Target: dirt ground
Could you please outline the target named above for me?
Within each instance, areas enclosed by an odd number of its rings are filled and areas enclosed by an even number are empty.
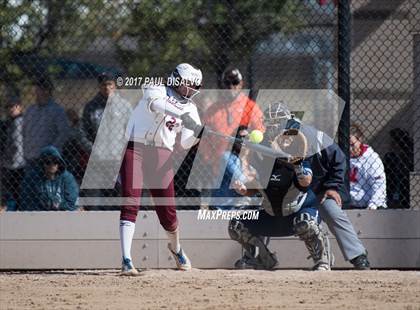
[[[159,308],[174,309],[363,309],[405,309],[409,310],[420,309],[420,272],[408,271],[367,271],[363,272],[349,271],[315,272],[296,270],[258,271],[214,270],[195,270],[184,272],[172,270],[145,270],[139,277],[119,277],[117,271],[98,271],[26,273],[0,273],[0,309],[155,309]]]

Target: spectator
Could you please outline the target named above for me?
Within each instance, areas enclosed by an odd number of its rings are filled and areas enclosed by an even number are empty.
[[[243,77],[239,69],[232,67],[228,67],[223,73],[221,77],[221,87],[225,90],[220,92],[218,102],[213,103],[205,113],[203,119],[205,125],[214,130],[223,134],[236,137],[241,130],[246,130],[251,131],[255,129],[265,131],[263,120],[263,114],[257,104],[242,91],[244,84]],[[228,143],[223,139],[216,137],[208,137],[200,143],[200,151],[202,162],[209,166],[204,170],[211,174],[205,180],[211,184],[205,184],[211,188],[221,189],[212,193],[220,196],[221,192],[230,193],[230,188],[220,188],[220,183],[215,181],[220,181],[219,176],[224,175],[224,171],[220,171],[220,165],[223,161],[224,152],[230,151]],[[236,193],[229,197],[237,197]]]
[[[249,164],[249,156],[250,154],[249,149],[241,149],[240,143],[234,143],[232,150],[224,152],[221,159],[220,167],[224,168],[219,170],[222,177],[221,188],[213,190],[212,195],[215,198],[223,197],[227,200],[221,205],[215,200],[213,205],[217,205],[217,209],[231,209],[235,204],[231,201],[236,197],[242,197],[232,186],[232,182],[239,181],[243,184],[253,181],[256,177],[256,170]],[[248,134],[247,130],[242,130],[238,132],[238,139],[244,139]],[[240,206],[244,206],[243,202]]]
[[[76,202],[79,192],[78,186],[74,177],[67,169],[65,162],[57,148],[53,146],[48,146],[43,148],[39,157],[33,164],[25,175],[22,186],[21,197],[21,206],[20,210],[25,211],[72,211],[77,209]]]
[[[350,151],[351,155],[350,164],[350,184],[351,206],[358,208],[365,208],[369,209],[386,208],[386,179],[383,164],[379,156],[371,147],[366,144],[363,144],[363,133],[361,129],[358,125],[353,124],[350,128]]]
[[[23,108],[19,97],[15,96],[10,98],[7,103],[8,113],[8,118],[3,125],[2,132],[3,130],[5,135],[2,139],[2,150],[0,155],[2,155],[1,166],[2,202],[1,205],[6,207],[8,211],[15,211],[18,207],[19,189],[23,176],[25,161],[23,154]]]
[[[387,183],[388,205],[392,208],[410,208],[410,171],[414,171],[413,140],[407,131],[399,128],[395,128],[390,131],[391,140],[392,144],[390,148],[394,151],[386,153],[384,159],[385,170],[387,178]]]
[[[69,129],[68,119],[63,108],[55,102],[52,97],[53,85],[48,78],[42,77],[37,80],[35,84],[36,96],[36,103],[28,108],[24,116],[23,123],[23,137],[24,157],[29,163],[39,157],[42,148],[49,145],[52,145],[61,150],[68,137]]]
[[[263,122],[263,114],[257,104],[246,95],[242,91],[244,83],[242,75],[237,68],[229,67],[223,73],[221,79],[222,87],[227,90],[220,94],[225,98],[221,98],[222,102],[218,102],[212,105],[206,112],[204,118],[205,125],[220,133],[231,136],[236,136],[240,130],[245,129],[249,131],[256,129],[260,130],[264,133],[265,129]],[[226,145],[218,138],[209,137],[210,140],[204,145],[203,154],[206,160],[210,162],[214,173],[217,174],[219,169],[219,161],[224,151],[226,151]]]
[[[98,185],[93,189],[84,189],[82,193],[83,197],[111,197],[120,196],[120,187],[118,183],[113,189],[106,189],[101,186],[104,179],[109,179],[119,168],[115,170],[115,163],[120,164],[120,160],[125,150],[126,145],[115,142],[124,140],[127,124],[133,109],[130,103],[120,96],[116,91],[116,85],[112,74],[105,72],[98,76],[99,91],[92,100],[87,103],[84,109],[81,122],[81,146],[87,153],[89,157],[89,166],[88,168],[89,178]],[[114,207],[98,205],[94,206],[85,207],[85,210],[119,210],[119,207]],[[97,136],[99,129],[101,134]]]
[[[115,93],[116,87],[114,79],[111,73],[103,72],[97,78],[98,82],[99,90],[95,97],[86,104],[83,111],[81,127],[83,136],[83,143],[88,152],[91,153],[93,146],[107,102],[109,97]]]
[[[88,162],[89,155],[82,142],[83,136],[80,127],[80,118],[77,112],[73,109],[68,109],[66,112],[68,118],[70,122],[70,130],[68,139],[63,148],[63,157],[67,163],[69,172],[71,172],[75,177],[78,183],[80,185]]]

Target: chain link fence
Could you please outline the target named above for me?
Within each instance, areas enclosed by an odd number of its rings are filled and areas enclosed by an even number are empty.
[[[198,111],[203,121],[218,113],[227,119],[214,120],[229,135],[237,135],[244,125],[250,131],[258,128],[257,121],[244,120],[243,110],[224,115],[222,109],[229,111],[230,102],[219,103],[220,93],[215,97],[211,90],[235,88],[234,83],[227,85],[221,76],[227,67],[238,68],[244,96],[256,102],[256,109],[262,113],[270,102],[283,101],[296,116],[322,126],[335,138],[337,128],[339,111],[333,107],[326,113],[304,114],[310,103],[300,107],[297,102],[310,99],[266,90],[323,90],[339,93],[339,77],[343,64],[339,62],[338,0],[275,1],[134,1],[77,0],[23,1],[17,0],[0,2],[1,20],[0,49],[1,151],[1,184],[2,206],[9,210],[76,209],[75,200],[78,196],[111,198],[121,196],[121,188],[85,190],[80,187],[112,87],[136,89],[146,77],[167,77],[179,62],[188,62],[201,69],[204,77],[202,93],[196,97]],[[419,129],[420,77],[419,5],[416,0],[395,1],[362,0],[351,2],[351,22],[346,33],[351,39],[349,71],[350,113],[350,123],[343,124],[345,141],[350,133],[350,151],[357,150],[358,141],[370,145],[382,161],[382,165],[351,159],[350,183],[360,195],[371,192],[374,181],[382,177],[386,187],[385,201],[378,206],[406,208],[419,206],[420,198],[419,161],[416,156],[420,143]],[[176,197],[192,199],[189,204],[201,206],[204,197],[212,194],[204,186],[218,171],[208,163],[215,158],[200,155],[200,146],[195,146],[189,152],[174,150],[177,172],[174,179]],[[49,144],[57,147],[71,177],[65,177],[67,191],[45,178],[47,162],[57,163],[62,174],[62,161],[50,150],[41,157],[41,150]],[[228,124],[231,114],[240,115],[235,127]],[[98,204],[85,209],[118,209]],[[359,197],[366,207],[369,203],[366,197]],[[252,103],[245,98],[242,108]],[[128,101],[131,110],[137,102]],[[358,148],[365,152],[366,147],[362,145]],[[217,153],[218,141],[213,152]]]
[[[363,142],[369,144],[382,160],[386,177],[387,207],[396,208],[406,208],[418,206],[420,200],[419,195],[419,181],[417,172],[419,167],[415,165],[414,151],[420,142],[417,133],[419,129],[418,113],[419,107],[419,97],[415,93],[419,85],[418,66],[418,38],[420,11],[420,4],[416,1],[353,1],[351,5],[353,18],[351,64],[351,122],[359,126]],[[382,167],[373,162],[367,169],[381,171]],[[374,177],[381,176],[372,171]],[[366,188],[371,184],[363,184]],[[353,170],[354,177],[357,171]]]

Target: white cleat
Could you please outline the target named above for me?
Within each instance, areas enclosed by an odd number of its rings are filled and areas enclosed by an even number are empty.
[[[322,262],[320,262],[316,264],[312,269],[314,271],[331,271],[331,269],[330,264]]]
[[[139,271],[133,266],[131,259],[125,258],[123,258],[122,265],[122,269],[120,275],[125,276],[137,276],[139,275]]]
[[[176,263],[178,269],[183,271],[187,271],[191,270],[191,263],[189,259],[182,249],[177,253],[176,253],[171,249],[170,244],[168,244],[168,248],[171,253],[173,256]]]

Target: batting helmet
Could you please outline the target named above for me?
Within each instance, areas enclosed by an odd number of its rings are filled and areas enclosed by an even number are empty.
[[[202,79],[202,73],[200,69],[198,69],[187,63],[182,63],[177,65],[174,71],[172,72],[168,82],[168,86],[171,86],[175,88],[181,86],[181,85],[185,86],[188,90],[187,95],[183,96],[184,98],[189,99],[198,94],[201,87]]]
[[[175,87],[177,83],[180,84],[183,82],[187,84],[196,88],[197,88],[201,87],[202,79],[202,73],[200,69],[198,69],[187,63],[182,63],[178,65],[177,65],[174,71],[172,72],[171,77],[174,81]]]

